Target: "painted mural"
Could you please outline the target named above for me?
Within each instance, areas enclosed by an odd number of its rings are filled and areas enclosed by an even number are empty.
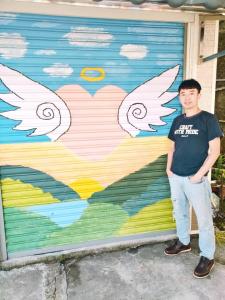
[[[130,235],[174,229],[175,225],[172,219],[170,195],[168,182],[165,171],[166,155],[169,143],[167,134],[172,121],[180,111],[176,89],[182,79],[184,24],[175,23],[132,21],[44,16],[23,14],[0,14],[0,160],[1,166],[0,173],[8,253],[15,253],[68,245],[78,245],[86,242]]]

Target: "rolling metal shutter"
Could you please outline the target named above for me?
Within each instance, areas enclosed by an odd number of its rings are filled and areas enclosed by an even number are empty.
[[[8,256],[13,257],[90,245],[139,237],[170,233],[175,227],[172,217],[172,209],[168,182],[165,171],[166,157],[168,146],[167,135],[172,121],[181,111],[177,97],[176,90],[183,77],[184,23],[175,23],[101,19],[22,14],[0,14],[0,131],[1,167],[0,172],[5,229]]]

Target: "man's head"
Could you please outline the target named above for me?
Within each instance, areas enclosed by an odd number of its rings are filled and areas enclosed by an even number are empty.
[[[179,97],[181,104],[183,107],[183,108],[188,110],[198,108],[198,103],[201,96],[200,91],[201,93],[201,86],[198,81],[197,81],[193,79],[187,79],[189,80],[184,80],[180,85],[178,89],[179,93]]]
[[[182,88],[183,89],[197,89],[198,93],[202,92],[201,91],[201,86],[198,81],[197,81],[194,79],[187,79],[189,80],[184,80],[180,85],[178,89],[179,94]]]

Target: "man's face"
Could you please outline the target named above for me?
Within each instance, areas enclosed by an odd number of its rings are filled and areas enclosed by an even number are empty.
[[[198,107],[198,103],[201,96],[197,89],[195,88],[191,89],[181,89],[179,95],[180,102],[184,109],[193,109]]]

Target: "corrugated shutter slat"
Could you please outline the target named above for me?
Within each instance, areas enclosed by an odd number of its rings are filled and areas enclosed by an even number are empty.
[[[179,114],[181,110],[176,94],[177,88],[183,77],[184,24],[173,22],[155,22],[33,15],[29,14],[0,14],[0,45],[0,125],[1,131],[0,138],[1,164],[0,173],[8,256],[13,257],[36,253],[41,253],[96,243],[125,239],[158,232],[166,234],[176,227],[172,217],[172,208],[168,181],[165,170],[168,145],[167,135],[173,119]]]

